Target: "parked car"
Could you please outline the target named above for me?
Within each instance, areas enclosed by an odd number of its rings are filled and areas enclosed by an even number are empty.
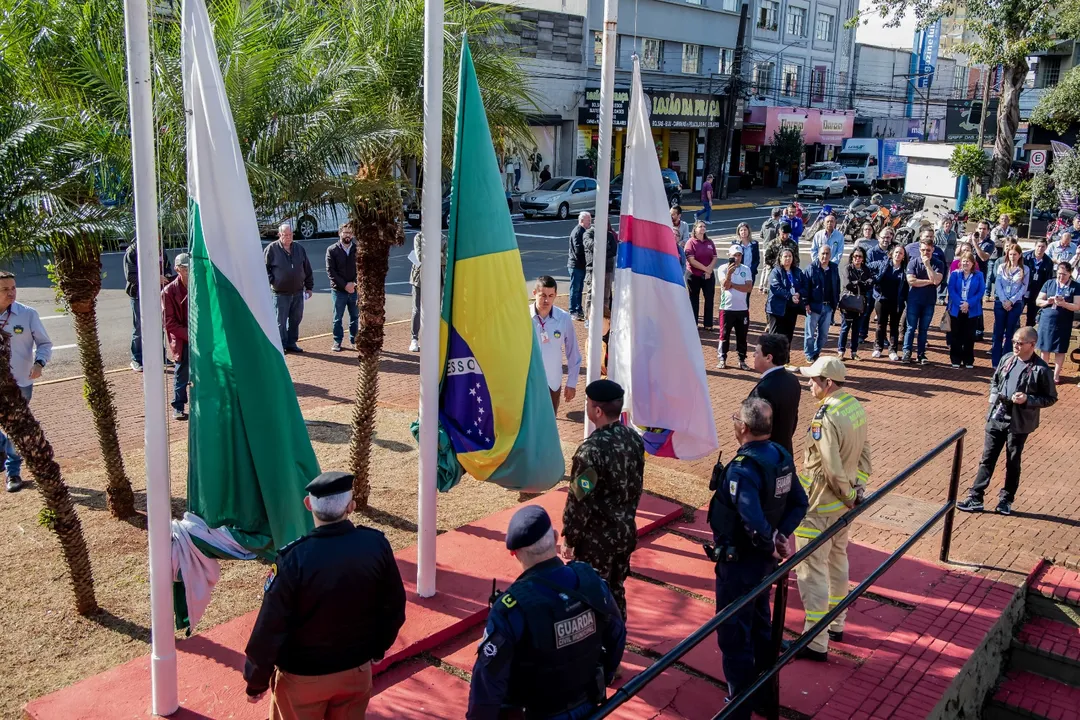
[[[525,217],[530,218],[534,216],[552,216],[562,219],[567,219],[574,213],[582,211],[593,211],[595,207],[597,182],[593,179],[586,177],[558,177],[541,184],[538,188],[523,195],[520,200],[520,206]]]
[[[796,194],[796,198],[809,197],[818,197],[826,200],[831,197],[844,195],[848,189],[848,181],[843,169],[838,163],[820,163],[812,166],[806,178],[799,182]]]
[[[340,225],[349,220],[349,210],[346,205],[338,203],[330,205],[303,209],[291,215],[283,209],[274,217],[260,217],[259,222],[260,233],[261,237],[277,238],[278,228],[282,222],[289,222],[293,228],[297,237],[307,240],[312,238],[321,233],[335,233]]]
[[[421,227],[421,211],[419,194],[416,194],[408,204],[405,211],[406,221],[411,228],[418,229]],[[442,198],[441,220],[442,228],[447,228],[450,209],[450,194],[448,193]]]
[[[662,169],[661,173],[669,206],[676,206],[681,202],[682,186],[676,171],[672,169]],[[623,178],[621,174],[612,179],[609,196],[609,211],[618,214],[621,210],[621,201]]]

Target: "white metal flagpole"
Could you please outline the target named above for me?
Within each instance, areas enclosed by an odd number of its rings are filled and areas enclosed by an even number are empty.
[[[420,452],[418,476],[418,527],[417,592],[420,597],[432,597],[436,591],[436,482],[438,466],[439,342],[440,330],[441,269],[443,60],[444,44],[443,36],[444,0],[425,0],[425,53],[423,82],[424,118],[422,213],[421,314],[420,345]]]
[[[177,672],[173,618],[171,547],[171,494],[167,446],[164,360],[162,342],[162,314],[159,295],[161,269],[159,263],[161,250],[157,227],[158,223],[150,64],[149,19],[147,0],[125,0],[125,23],[135,206],[135,228],[140,291],[139,296],[142,336],[146,341],[143,346],[143,382],[145,409],[145,459],[150,581],[152,659],[151,663],[152,711],[155,715],[170,715],[178,709]]]
[[[599,379],[602,359],[603,315],[604,308],[607,254],[607,237],[610,179],[610,159],[612,144],[613,101],[617,40],[618,0],[604,0],[604,26],[600,109],[599,114],[597,185],[595,216],[593,220],[594,238],[592,281],[592,301],[590,311],[587,350],[587,384]],[[584,435],[587,439],[595,428],[586,415]]]

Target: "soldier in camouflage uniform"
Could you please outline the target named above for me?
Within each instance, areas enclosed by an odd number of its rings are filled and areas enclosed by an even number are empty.
[[[626,609],[624,582],[629,572],[630,555],[635,548],[637,535],[635,517],[643,486],[645,445],[638,433],[620,422],[624,391],[617,383],[602,379],[589,384],[586,390],[588,415],[597,429],[577,450],[573,459],[571,482],[563,519],[564,554],[566,558],[590,563],[607,582],[625,621]]]

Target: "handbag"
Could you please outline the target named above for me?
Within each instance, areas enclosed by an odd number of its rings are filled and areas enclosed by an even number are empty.
[[[943,316],[940,322],[940,330],[947,333],[951,331],[951,318],[950,314],[946,311]]]
[[[841,312],[853,315],[861,315],[865,310],[865,300],[861,295],[849,294],[845,294],[840,296],[838,308]]]

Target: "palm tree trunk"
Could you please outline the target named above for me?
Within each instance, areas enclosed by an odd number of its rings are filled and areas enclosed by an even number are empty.
[[[1024,58],[1017,63],[1003,66],[1004,74],[997,118],[997,126],[993,162],[991,187],[1000,187],[1007,179],[1013,161],[1015,138],[1020,119],[1019,107],[1020,95],[1030,66]]]
[[[120,520],[135,516],[134,495],[130,480],[127,476],[118,436],[116,413],[112,392],[104,373],[96,317],[96,301],[101,285],[101,271],[100,254],[97,249],[88,250],[85,245],[65,244],[56,249],[56,270],[57,282],[74,318],[81,363],[85,378],[84,395],[94,418],[95,427],[107,475],[107,505],[112,515]]]
[[[72,306],[82,367],[85,378],[84,395],[94,417],[95,427],[107,474],[107,505],[112,515],[119,519],[127,519],[136,515],[132,485],[126,473],[118,437],[116,414],[112,393],[104,372],[97,327],[96,300],[89,303],[89,312],[79,312]]]
[[[86,616],[98,612],[94,590],[91,564],[80,521],[50,445],[11,374],[9,335],[0,331],[0,424],[24,459],[46,504],[41,516],[44,523],[57,534],[73,585],[76,609],[79,614]]]
[[[369,464],[377,410],[379,364],[384,341],[385,305],[386,298],[385,283],[388,271],[390,248],[403,242],[404,235],[400,220],[400,199],[395,188],[392,193],[374,193],[370,202],[358,202],[355,207],[356,256],[359,323],[355,344],[358,355],[358,372],[355,402],[352,421],[351,458],[354,477],[354,495],[358,508],[366,509],[370,493]]]

